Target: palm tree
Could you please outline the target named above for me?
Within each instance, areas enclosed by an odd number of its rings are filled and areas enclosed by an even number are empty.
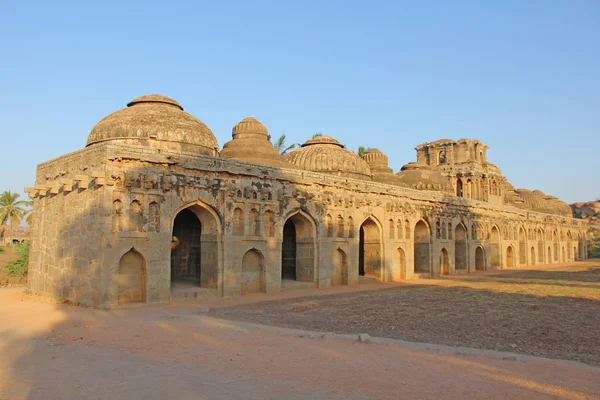
[[[283,156],[287,154],[290,151],[296,148],[296,144],[292,144],[292,145],[286,147],[285,145],[286,135],[282,134],[273,145],[274,148]]]
[[[25,207],[29,206],[31,202],[17,199],[21,196],[17,193],[12,193],[9,191],[5,191],[0,194],[0,238],[3,238],[6,225],[10,224],[11,227],[17,227],[25,216],[29,211]]]
[[[370,150],[370,148],[367,148],[363,146],[359,146],[357,152],[358,156],[362,157],[364,154]]]

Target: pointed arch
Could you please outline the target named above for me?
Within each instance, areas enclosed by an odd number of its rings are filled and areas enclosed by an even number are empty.
[[[501,266],[501,250],[500,237],[501,237],[499,229],[495,224],[491,230],[490,242],[491,252],[491,266],[497,268]]]
[[[338,247],[334,252],[332,257],[332,261],[333,269],[332,267],[331,286],[347,285],[347,258],[345,252]]]
[[[455,270],[466,270],[468,261],[467,260],[467,232],[465,226],[460,221],[456,226],[454,231],[455,249]]]
[[[449,275],[449,258],[447,250],[443,247],[440,253],[440,274],[443,275]]]
[[[510,268],[515,267],[515,262],[514,249],[512,245],[511,245],[507,247],[506,254],[506,264],[507,268]]]
[[[526,265],[527,263],[527,258],[526,235],[524,227],[520,226],[518,235],[519,257],[519,264],[522,265]]]
[[[415,224],[414,235],[414,273],[431,273],[430,262],[431,229],[429,224],[425,220],[421,219]]]
[[[486,269],[485,263],[486,263],[485,251],[483,247],[479,245],[476,249],[475,254],[475,269],[478,270],[482,270],[482,271]]]
[[[265,272],[264,257],[262,253],[254,247],[246,252],[242,258],[241,285],[241,291],[242,295],[253,293],[260,293],[265,291]]]
[[[383,279],[383,264],[382,257],[383,253],[382,244],[382,227],[378,220],[373,216],[366,217],[360,226],[359,251],[359,275],[369,276]]]
[[[345,236],[344,233],[345,224],[344,223],[344,218],[340,215],[338,215],[337,218],[337,236],[338,238],[342,238]]]
[[[326,230],[326,236],[329,237],[333,237],[333,224],[332,217],[329,213],[328,215],[327,213],[325,222]]]
[[[146,301],[146,263],[144,257],[133,247],[122,256],[119,262],[118,276],[117,280],[118,286],[118,304],[138,303]]]
[[[307,213],[299,209],[290,212],[284,220],[282,228],[282,247],[281,278],[309,282],[314,282],[317,277],[316,264],[317,257],[316,250],[317,230],[315,220]]]
[[[186,204],[178,208],[172,217],[171,224],[172,239],[171,246],[171,288],[176,283],[192,283],[202,287],[216,288],[218,283],[219,267],[221,260],[219,251],[222,234],[222,226],[219,214],[211,207],[202,201],[198,200]]]

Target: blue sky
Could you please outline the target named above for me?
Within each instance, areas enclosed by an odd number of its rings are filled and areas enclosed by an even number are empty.
[[[20,192],[34,182],[36,164],[83,147],[90,129],[104,116],[126,105],[128,101],[143,94],[158,93],[174,98],[211,128],[221,146],[230,139],[232,126],[250,114],[263,122],[274,137],[286,133],[290,143],[303,142],[317,131],[333,136],[353,150],[360,145],[379,148],[387,153],[394,171],[415,158],[414,146],[441,138],[478,138],[489,146],[488,160],[498,165],[515,188],[539,189],[569,202],[600,198],[600,155],[600,1],[502,1],[366,1],[284,1],[4,2],[0,16],[0,131],[3,145],[0,169],[0,190],[9,189]]]

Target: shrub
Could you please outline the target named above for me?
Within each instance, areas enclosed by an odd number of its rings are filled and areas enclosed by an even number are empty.
[[[5,249],[2,247],[0,247],[0,253],[5,252]]]
[[[15,245],[15,252],[17,256],[16,260],[9,261],[5,266],[7,270],[9,275],[17,276],[22,278],[26,276],[28,271],[28,267],[29,251],[30,246],[28,241],[24,241],[26,242],[19,243]]]

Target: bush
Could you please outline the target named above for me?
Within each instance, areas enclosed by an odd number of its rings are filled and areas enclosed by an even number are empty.
[[[15,245],[15,252],[17,256],[17,259],[8,262],[5,266],[7,270],[9,275],[21,277],[22,278],[26,276],[28,272],[28,268],[29,250],[30,246],[28,241],[24,241],[26,242],[19,243]]]
[[[5,249],[2,247],[0,247],[0,253],[5,252]]]

